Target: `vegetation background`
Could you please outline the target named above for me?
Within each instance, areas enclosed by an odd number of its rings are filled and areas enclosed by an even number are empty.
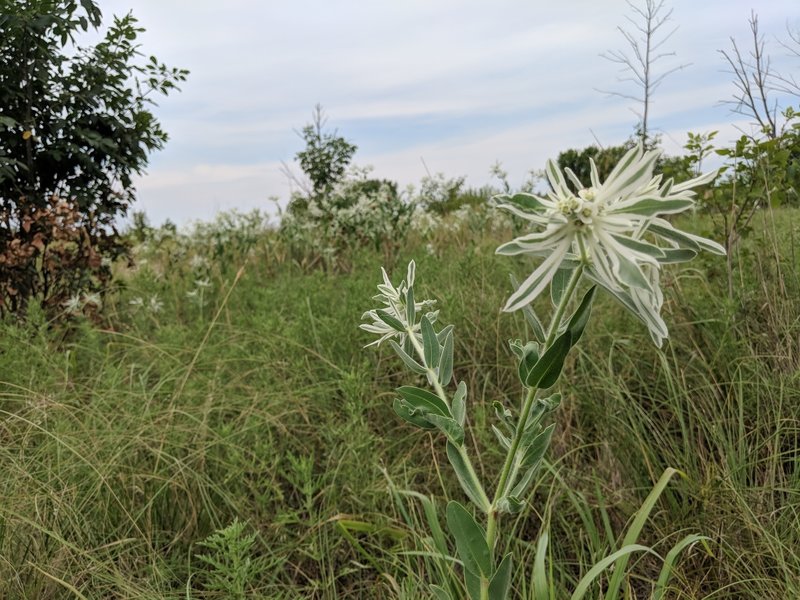
[[[229,213],[187,229],[149,226],[141,214],[123,235],[114,230],[112,217],[127,207],[125,198],[67,185],[60,176],[33,178],[38,164],[25,153],[34,146],[51,158],[70,123],[49,130],[11,111],[32,103],[5,86],[0,120],[3,235],[0,246],[4,306],[0,334],[0,598],[320,598],[420,598],[429,596],[430,571],[439,567],[426,552],[426,510],[462,496],[432,435],[409,431],[391,410],[392,388],[409,380],[389,352],[366,353],[359,324],[383,265],[399,280],[408,260],[416,259],[420,292],[438,300],[444,322],[456,325],[455,377],[469,384],[474,442],[482,449],[480,469],[491,472],[502,459],[489,435],[493,400],[517,401],[516,365],[506,340],[525,335],[525,319],[498,311],[510,291],[508,272],[526,273],[531,262],[495,258],[495,247],[521,231],[522,223],[496,216],[486,198],[510,187],[500,164],[494,167],[497,189],[466,189],[464,179],[432,174],[411,192],[350,166],[356,145],[325,129],[321,108],[301,134],[307,146],[297,157],[310,184],[296,192],[279,226],[262,213]],[[714,151],[726,161],[726,173],[702,193],[699,210],[679,226],[726,242],[728,261],[704,257],[687,269],[669,269],[663,282],[670,341],[662,351],[653,347],[644,328],[607,298],[600,298],[578,354],[568,363],[554,442],[527,509],[504,525],[518,532],[511,550],[520,564],[530,564],[539,531],[551,529],[549,564],[557,596],[565,593],[597,561],[621,545],[621,533],[665,467],[682,471],[661,496],[640,541],[665,552],[689,532],[710,538],[680,557],[669,593],[672,598],[788,599],[800,597],[800,287],[797,239],[800,234],[800,124],[794,110],[772,113],[774,127],[740,138],[733,147],[714,147],[713,132],[690,135],[685,155],[664,159],[658,169],[666,176],[688,179]],[[140,97],[135,97],[143,138],[124,138],[137,151],[130,163],[102,137],[72,132],[85,142],[71,158],[90,162],[100,156],[125,176],[145,165],[147,152],[167,140]],[[101,52],[130,77],[161,74],[171,90],[187,74],[153,61],[135,68],[135,45],[121,43],[123,57]],[[628,143],[658,144],[639,126],[637,139],[612,148],[565,149],[558,162],[581,169],[589,156],[608,166]],[[644,555],[634,566],[626,597],[647,598],[660,562]],[[92,236],[98,210],[115,246],[107,252]],[[531,598],[531,581],[521,573],[513,582],[514,593]],[[135,21],[125,20],[114,31],[121,40],[136,35]],[[46,99],[47,81],[57,70],[43,70],[36,82]],[[753,91],[770,93],[738,62]],[[78,18],[54,26],[87,29]],[[20,75],[5,63],[0,79]],[[93,61],[82,54],[77,67],[88,68]],[[602,579],[592,593],[603,598]],[[47,287],[57,277],[65,287]]]

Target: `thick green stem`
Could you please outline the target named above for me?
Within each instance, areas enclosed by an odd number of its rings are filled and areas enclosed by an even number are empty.
[[[497,505],[500,499],[505,495],[521,441],[530,411],[540,390],[535,389],[529,389],[524,400],[513,439],[504,463],[488,516],[486,540],[493,558],[494,547],[497,531]],[[584,267],[580,265],[574,271],[553,316],[544,345],[541,351],[542,355],[553,342],[570,301],[576,289]]]

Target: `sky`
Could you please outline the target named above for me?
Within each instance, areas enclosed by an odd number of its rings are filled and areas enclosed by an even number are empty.
[[[283,168],[284,164],[300,173],[293,156],[305,146],[297,133],[310,120],[315,104],[322,104],[331,128],[358,146],[353,164],[374,167],[373,176],[416,185],[428,172],[467,177],[469,186],[491,184],[490,167],[499,161],[514,186],[522,183],[528,173],[564,149],[623,143],[638,121],[633,102],[601,92],[638,93],[615,65],[600,54],[626,47],[617,25],[631,30],[631,11],[624,0],[402,0],[225,0],[100,0],[105,22],[131,11],[146,30],[139,38],[142,51],[172,66],[186,68],[191,72],[181,91],[159,100],[154,112],[171,138],[164,149],[151,155],[147,172],[136,179],[138,199],[132,210],[144,210],[153,225],[169,220],[181,225],[230,209],[274,211],[273,197],[285,204],[292,190]],[[730,49],[730,37],[749,50],[748,18],[755,9],[775,69],[800,73],[800,61],[780,46],[788,25],[800,30],[800,3],[796,0],[665,0],[665,10],[672,9],[670,28],[678,28],[662,49],[676,54],[657,61],[656,71],[686,65],[665,79],[652,98],[650,125],[661,134],[665,151],[678,154],[688,132],[717,131],[720,144],[738,137],[748,121],[723,104],[735,91],[719,49]]]

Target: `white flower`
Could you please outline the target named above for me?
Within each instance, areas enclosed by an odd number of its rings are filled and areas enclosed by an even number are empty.
[[[144,305],[144,301],[142,297],[134,297],[129,301],[129,305],[138,308]]]
[[[82,302],[83,302],[83,306],[93,305],[97,308],[100,308],[102,304],[102,299],[98,293],[88,293],[84,294]]]
[[[373,297],[374,300],[381,302],[383,306],[366,312],[362,315],[362,319],[369,319],[373,322],[361,324],[359,328],[382,337],[366,346],[378,345],[394,337],[401,345],[410,331],[421,340],[420,324],[416,322],[416,318],[409,319],[408,302],[409,290],[413,288],[415,272],[415,263],[412,259],[407,268],[407,278],[396,287],[391,282],[385,270],[381,268],[383,283],[377,286],[380,293]],[[427,308],[431,307],[435,304],[434,300],[415,301],[414,300],[414,315]],[[433,311],[426,314],[431,323],[435,322],[439,311]],[[400,325],[400,329],[389,324],[388,320]],[[387,317],[387,320],[381,318],[381,314]]]
[[[196,254],[191,257],[190,262],[190,268],[194,271],[201,271],[206,269],[209,265],[208,261],[205,257]]]
[[[212,285],[209,279],[207,278],[203,278],[205,279],[199,279],[195,280],[195,286],[199,289],[204,288],[202,289],[210,288]]]
[[[499,196],[497,206],[533,223],[540,231],[517,238],[499,247],[496,253],[507,255],[527,254],[545,258],[509,299],[503,310],[514,311],[528,305],[546,288],[559,269],[571,269],[582,263],[586,277],[605,288],[646,323],[655,342],[659,345],[668,332],[659,313],[663,300],[657,279],[661,264],[689,261],[701,250],[724,254],[724,248],[713,241],[677,230],[659,215],[679,214],[695,205],[693,188],[709,182],[717,175],[713,172],[676,185],[671,179],[662,183],[662,175],[653,177],[653,169],[660,152],[655,150],[646,152],[639,146],[627,152],[604,182],[600,181],[596,165],[591,161],[591,186],[585,186],[570,169],[565,169],[566,175],[579,192],[573,193],[558,166],[549,160],[545,171],[553,191],[542,197],[525,193],[509,196]]]
[[[163,304],[160,300],[157,295],[154,295],[149,298],[148,307],[151,313],[159,313],[163,308]]]
[[[76,313],[80,312],[83,306],[83,302],[78,294],[72,296],[63,303],[64,308],[67,313]]]

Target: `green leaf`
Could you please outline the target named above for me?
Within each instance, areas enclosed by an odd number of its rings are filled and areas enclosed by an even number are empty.
[[[481,594],[481,582],[479,577],[473,574],[468,570],[464,569],[465,584],[470,600],[480,600]]]
[[[664,258],[659,259],[659,264],[673,264],[691,261],[697,256],[697,252],[690,249],[679,249],[664,249]]]
[[[557,409],[561,401],[561,393],[556,393],[544,398],[538,398],[529,413],[525,424],[524,431],[531,430],[541,419],[546,414],[552,412]]]
[[[500,203],[507,203],[515,205],[520,208],[527,211],[536,212],[543,210],[545,206],[537,196],[527,193],[517,193],[512,196],[510,195],[504,194],[496,196],[495,199]]]
[[[496,400],[492,402],[492,406],[495,412],[497,419],[510,431],[513,436],[516,430],[515,424],[512,420],[514,414],[499,401]]]
[[[523,314],[537,341],[542,344],[546,341],[546,334],[540,320],[539,320],[530,304],[522,308]]]
[[[439,520],[436,506],[432,498],[411,490],[398,490],[399,494],[417,499],[422,505],[424,514],[428,523],[434,544],[437,551],[443,556],[448,556],[448,548],[443,530],[442,529]]]
[[[395,390],[402,396],[402,398],[412,406],[421,410],[446,417],[451,417],[450,410],[443,400],[436,395],[426,390],[410,386],[403,386]]]
[[[409,287],[407,291],[406,298],[406,311],[407,323],[412,326],[416,321],[416,314],[415,303],[414,298],[413,287]]]
[[[546,334],[540,320],[539,320],[531,306],[527,305],[521,310],[537,341],[542,345],[546,339]],[[519,282],[515,276],[511,273],[510,278],[514,293],[518,290],[520,286]]]
[[[522,357],[518,364],[518,373],[520,380],[523,384],[526,384],[528,378],[539,360],[539,344],[536,342],[529,342],[521,349]]]
[[[641,271],[641,266],[624,256],[620,255],[616,255],[616,261],[618,265],[618,272],[620,280],[628,286],[652,291],[651,284]]]
[[[420,323],[423,342],[423,348],[426,365],[430,368],[435,368],[438,366],[441,349],[434,329],[430,321],[427,316],[423,316]]]
[[[435,600],[452,600],[452,598],[448,592],[440,586],[434,585],[430,585],[430,589],[434,595]]]
[[[597,286],[592,286],[584,295],[579,306],[573,314],[568,324],[567,329],[571,334],[571,346],[575,346],[581,337],[590,317],[592,303],[596,292]]]
[[[666,590],[675,562],[682,551],[686,548],[700,541],[706,548],[709,554],[711,554],[707,544],[710,538],[695,534],[690,534],[675,544],[668,553],[665,559],[653,593],[652,600],[661,600]]]
[[[452,332],[446,336],[442,350],[442,354],[439,366],[439,380],[442,386],[448,386],[452,378],[453,371],[454,337]]]
[[[513,565],[512,554],[508,552],[501,562],[490,582],[488,594],[490,600],[507,600],[510,591]]]
[[[597,577],[617,560],[623,560],[627,563],[630,554],[634,552],[650,552],[656,554],[649,548],[642,545],[627,545],[596,563],[588,573],[582,578],[571,597],[571,600],[582,600],[592,584]],[[610,595],[604,595],[603,598],[611,599]],[[615,565],[614,576],[618,572]]]
[[[446,448],[448,458],[465,493],[474,504],[484,512],[488,512],[490,508],[490,502],[484,490],[473,471],[469,468],[462,455],[458,447],[448,442]]]
[[[664,251],[660,248],[650,243],[640,240],[636,240],[627,236],[611,234],[614,239],[623,246],[635,251],[657,259],[660,259],[664,257]]]
[[[544,455],[550,444],[555,424],[551,424],[535,437],[530,445],[526,449],[520,464],[521,468],[530,468],[537,465]]]
[[[622,542],[625,547],[630,547],[635,544],[651,512],[660,496],[673,476],[681,472],[668,467],[664,472],[639,509]],[[625,573],[629,556],[626,554],[621,556],[614,566],[614,572],[609,582],[606,597],[610,600],[614,600],[618,597]]]
[[[559,306],[573,273],[574,269],[558,269],[552,279],[550,289],[553,306],[557,308]]]
[[[463,445],[464,439],[464,431],[457,421],[452,418],[431,413],[427,413],[426,418],[430,423],[434,425],[445,434],[451,443],[459,447]]]
[[[494,433],[500,444],[505,450],[509,450],[511,446],[511,441],[494,423],[491,427]]]
[[[396,398],[393,403],[393,408],[397,415],[406,421],[418,427],[425,429],[434,429],[437,427],[426,418],[427,413],[419,408],[412,405],[401,398]]]
[[[437,339],[440,345],[442,345],[446,339],[447,336],[454,330],[454,326],[451,324],[445,327],[437,333]]]
[[[400,332],[405,332],[407,327],[395,317],[389,314],[384,310],[380,309],[376,309],[376,314],[385,324]]]
[[[425,368],[414,360],[410,355],[393,340],[389,340],[390,345],[403,361],[410,370],[418,374],[426,374],[427,372]]]
[[[525,502],[513,495],[507,495],[499,499],[497,504],[498,512],[514,514],[521,512],[525,505]]]
[[[531,581],[533,590],[533,596],[532,600],[550,600],[549,588],[545,562],[549,539],[549,535],[547,529],[541,533],[537,543],[536,552],[534,562],[532,577]]]
[[[452,402],[452,414],[456,421],[463,427],[465,423],[466,415],[466,405],[467,389],[465,381],[460,381]]]
[[[524,383],[527,387],[545,389],[551,387],[557,380],[561,372],[565,358],[571,346],[571,332],[568,330],[559,336],[541,357],[533,368],[529,373]]]
[[[489,548],[485,538],[485,532],[476,522],[473,517],[462,505],[455,501],[450,501],[447,506],[446,515],[448,528],[456,543],[458,554],[467,570],[478,576],[489,579],[492,573],[492,568]]]
[[[610,211],[611,215],[615,212],[622,213],[632,213],[644,216],[652,216],[662,214],[672,214],[682,212],[694,205],[693,200],[664,200],[652,198],[653,199],[645,199],[628,206],[621,208],[616,211]]]

